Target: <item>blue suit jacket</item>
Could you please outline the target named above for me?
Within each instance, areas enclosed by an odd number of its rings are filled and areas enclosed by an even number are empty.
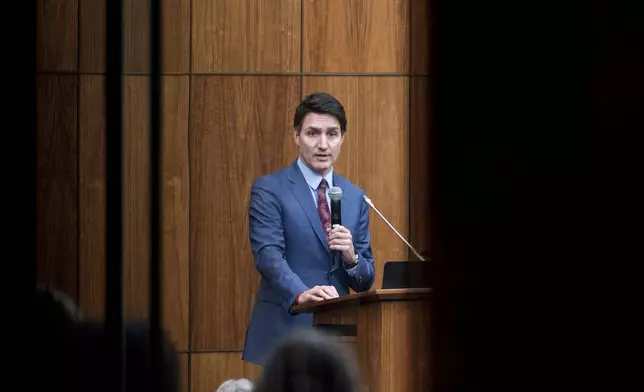
[[[335,173],[332,182],[343,190],[341,203],[342,223],[352,234],[355,251],[360,256],[355,277],[349,276],[340,260],[334,263],[316,206],[309,187],[295,160],[291,166],[257,179],[252,186],[249,207],[249,231],[251,248],[254,256],[255,265],[261,276],[261,280],[246,335],[243,360],[261,365],[274,346],[294,328],[312,327],[313,317],[309,313],[293,314],[289,310],[298,295],[316,285],[334,285],[340,296],[348,294],[350,287],[357,292],[370,290],[374,280],[374,267],[370,241],[368,205],[363,200],[364,191]]]

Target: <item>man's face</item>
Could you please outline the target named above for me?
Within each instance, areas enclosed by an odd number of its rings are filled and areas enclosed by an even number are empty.
[[[295,141],[299,148],[301,157],[305,164],[313,170],[321,175],[325,175],[329,172],[339,155],[344,136],[342,135],[339,121],[333,116],[326,114],[308,113],[302,121],[300,132],[295,131]]]

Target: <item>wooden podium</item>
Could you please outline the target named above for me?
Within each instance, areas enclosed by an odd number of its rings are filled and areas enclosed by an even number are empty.
[[[427,288],[415,289],[379,289],[319,302],[308,303],[294,307],[294,311],[314,313],[314,327],[329,333],[349,347],[359,363],[361,382],[369,392],[400,391],[430,391],[432,379],[430,366],[429,315],[429,304],[431,289]]]

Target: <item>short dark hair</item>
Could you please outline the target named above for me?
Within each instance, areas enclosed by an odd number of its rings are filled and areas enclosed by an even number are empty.
[[[311,113],[324,114],[328,114],[336,118],[340,124],[342,134],[346,133],[346,125],[347,123],[345,111],[343,106],[336,98],[329,94],[324,92],[315,92],[305,97],[297,107],[295,111],[293,125],[297,132],[300,132],[302,123],[307,114]]]

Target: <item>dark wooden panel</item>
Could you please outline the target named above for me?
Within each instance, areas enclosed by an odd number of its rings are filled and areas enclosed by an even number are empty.
[[[163,26],[162,39],[163,47],[162,70],[169,73],[187,73],[189,69],[190,5],[190,0],[162,0]],[[124,14],[124,66],[125,72],[134,73],[149,73],[149,67],[149,0],[126,0]],[[81,5],[80,63],[82,72],[105,72],[106,27],[105,18],[106,0],[82,0]]]
[[[72,71],[77,69],[78,55],[78,0],[37,0],[37,71]]]
[[[248,241],[247,212],[251,185],[255,178],[286,166],[296,158],[296,151],[292,135],[292,121],[293,111],[299,100],[299,77],[273,76],[194,76],[191,93],[190,169],[191,173],[190,195],[191,277],[191,344],[193,349],[241,349],[259,277],[255,269]]]
[[[95,318],[103,318],[105,305],[105,270],[106,250],[105,246],[106,202],[106,137],[105,114],[105,77],[100,75],[80,75],[79,125],[79,161],[78,165],[79,175],[79,293],[79,303],[86,315]]]
[[[188,175],[188,77],[164,76],[164,247],[164,324],[178,350],[188,348],[188,258],[189,254],[188,199],[189,184]],[[81,80],[80,135],[79,167],[80,173],[80,302],[87,314],[96,317],[102,317],[104,308],[105,269],[105,136],[104,113],[104,76],[82,75]],[[126,77],[125,113],[126,119],[125,165],[127,190],[126,195],[126,293],[127,313],[129,317],[138,318],[147,316],[148,218],[147,206],[149,194],[146,188],[148,165],[148,77]]]
[[[192,40],[193,72],[295,72],[300,70],[300,23],[301,17],[300,0],[193,0],[193,10],[192,14],[193,34]]]
[[[408,133],[408,79],[404,77],[330,77],[304,77],[304,95],[316,91],[325,91],[335,96],[344,105],[347,116],[347,131],[341,154],[336,165],[336,170],[365,191],[379,210],[404,237],[408,234]],[[372,210],[370,216],[370,224],[373,254],[376,261],[376,279],[372,288],[381,288],[383,263],[387,261],[407,260],[408,254],[406,246]]]
[[[179,361],[179,392],[188,392],[189,388],[189,355],[191,354],[185,353],[181,353],[178,355]]]
[[[162,42],[163,48],[162,68],[164,72],[189,73],[190,51],[190,4],[191,0],[163,0]]]
[[[149,30],[150,26],[149,21],[149,16],[150,0],[124,0],[123,37],[124,41],[124,71],[127,73],[149,73],[149,57],[150,53]]]
[[[256,380],[260,373],[260,367],[241,360],[241,352],[221,352],[219,353],[192,354],[191,385],[191,392],[214,392],[225,380],[244,378],[249,379],[252,383]]]
[[[324,1],[304,0],[304,31],[303,60],[305,72],[408,72],[409,68],[408,56],[409,50],[409,14],[408,1],[375,0],[330,0]]]
[[[410,13],[411,17],[410,24],[410,72],[413,74],[429,74],[429,69],[430,32],[429,25],[430,22],[429,5],[429,0],[410,0]]]
[[[412,77],[410,85],[410,95],[409,114],[410,118],[409,139],[409,204],[410,234],[409,241],[421,255],[429,253],[430,249],[430,165],[431,160],[430,141],[429,84],[429,77]],[[410,257],[416,259],[413,252],[409,252]]]
[[[163,193],[162,197],[163,209],[163,255],[164,259],[163,282],[164,325],[177,349],[188,349],[189,335],[189,208],[189,165],[188,132],[189,104],[189,76],[164,76],[163,81],[164,96],[163,121]]]
[[[130,319],[141,319],[147,317],[149,308],[148,298],[149,282],[149,143],[149,78],[145,76],[126,76],[124,80],[124,105],[123,168],[124,202],[123,206],[124,220],[124,299],[126,317]]]
[[[36,187],[37,245],[37,277],[40,282],[51,284],[77,301],[78,237],[78,196],[77,145],[78,141],[77,126],[77,75],[38,75],[37,80],[37,169]]]
[[[91,72],[97,73],[106,71],[106,0],[82,0],[80,3],[80,32],[79,36],[80,42],[79,48],[80,64],[80,72],[86,73]]]

